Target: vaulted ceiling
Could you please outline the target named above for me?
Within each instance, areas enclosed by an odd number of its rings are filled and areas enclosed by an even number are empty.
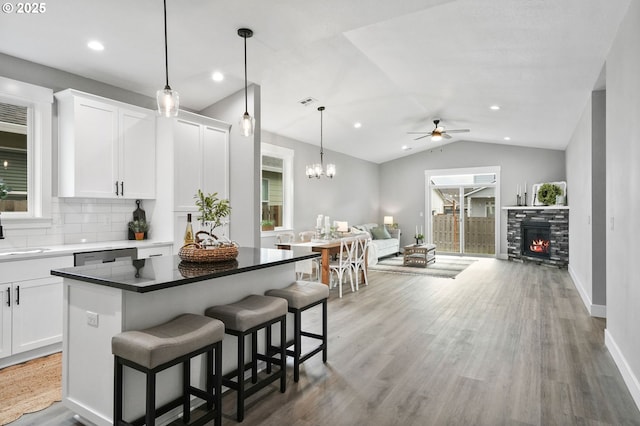
[[[167,0],[169,49],[169,80],[185,107],[197,111],[244,88],[243,41],[237,34],[238,27],[252,28],[255,37],[248,39],[248,79],[262,87],[262,129],[319,146],[320,135],[318,106],[324,105],[324,147],[378,163],[434,147],[429,137],[416,141],[406,132],[432,130],[435,117],[446,129],[469,128],[470,132],[457,134],[449,141],[468,140],[557,149],[565,148],[591,91],[597,87],[611,43],[630,0],[334,0],[315,1],[289,0]],[[60,0],[47,3],[44,14],[3,13],[0,17],[0,52],[63,70],[153,97],[164,85],[163,0]],[[86,44],[95,38],[106,46],[102,53],[89,50]],[[216,69],[225,75],[223,82],[215,83],[210,76]],[[307,97],[317,100],[306,107],[298,103]]]

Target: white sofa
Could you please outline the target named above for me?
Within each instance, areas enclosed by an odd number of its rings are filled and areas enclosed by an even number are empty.
[[[353,226],[357,230],[353,232],[367,232],[372,239],[372,243],[368,257],[368,264],[372,265],[376,264],[378,259],[382,257],[399,254],[400,250],[400,241],[401,229],[388,229],[391,238],[383,239],[375,239],[371,231],[374,228],[383,226],[375,223],[367,223],[365,224]]]

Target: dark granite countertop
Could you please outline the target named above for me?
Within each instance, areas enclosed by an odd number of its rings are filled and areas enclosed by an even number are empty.
[[[53,275],[99,285],[117,288],[124,290],[142,293],[149,292],[215,278],[257,270],[313,258],[319,257],[320,253],[312,252],[301,254],[287,250],[265,249],[246,247],[240,247],[238,256],[236,260],[226,262],[204,263],[185,263],[177,256],[163,256],[137,260],[119,261],[111,263],[97,264],[57,269],[50,272]]]

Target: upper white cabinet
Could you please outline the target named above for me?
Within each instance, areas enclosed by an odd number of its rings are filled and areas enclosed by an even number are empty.
[[[199,188],[206,193],[212,193],[217,192],[219,198],[229,198],[229,124],[213,119],[181,111],[174,123],[174,164],[175,168],[174,195],[174,205],[175,211],[192,211],[196,209],[194,196]]]
[[[58,118],[59,196],[66,197],[151,199],[156,196],[156,117],[153,111],[69,89],[55,94],[58,104]]]

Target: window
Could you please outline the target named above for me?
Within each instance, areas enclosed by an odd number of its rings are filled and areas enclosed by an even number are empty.
[[[51,141],[51,131],[53,92],[48,89],[9,79],[0,76],[0,180],[7,196],[0,202],[0,211],[3,221],[14,222],[21,222],[20,227],[38,226],[50,221],[51,207],[51,172],[52,168]]]
[[[281,147],[263,143],[261,147],[262,151],[261,170],[261,205],[261,218],[263,227],[269,229],[271,225],[277,230],[288,229],[293,229],[293,150]]]
[[[27,120],[28,108],[21,106],[5,103],[0,103],[0,185],[2,192],[0,196],[0,212],[28,212],[27,196],[28,192],[27,166],[28,162],[27,155]]]

